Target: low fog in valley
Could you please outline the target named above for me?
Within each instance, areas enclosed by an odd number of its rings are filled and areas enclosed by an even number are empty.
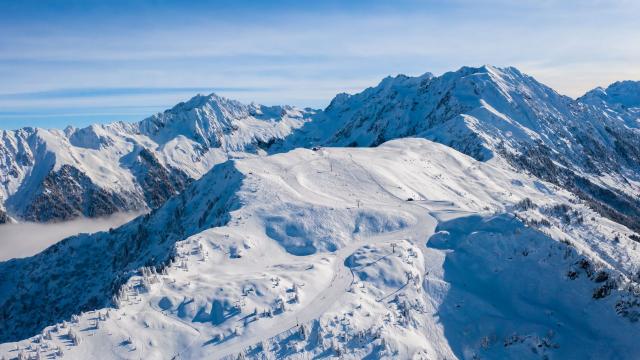
[[[69,221],[48,224],[30,223],[21,223],[0,225],[0,261],[4,261],[9,259],[25,257],[34,255],[63,239],[81,233],[92,233],[100,231],[107,230],[111,227],[117,227],[131,220],[142,213],[137,212],[121,213],[106,217],[94,219],[82,218]]]

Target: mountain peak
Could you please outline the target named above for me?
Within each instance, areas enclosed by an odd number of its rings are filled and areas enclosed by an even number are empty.
[[[247,106],[236,100],[232,100],[212,92],[208,95],[198,94],[186,101],[179,103],[170,109],[164,111],[166,112],[179,112],[190,111],[196,109],[202,109],[207,107],[212,108],[242,109],[246,109]]]
[[[486,77],[486,79],[508,83],[514,83],[533,80],[538,84],[542,85],[516,68],[511,66],[507,67],[498,67],[486,64],[478,67],[474,67],[464,66],[457,70],[443,74],[443,77],[454,77],[456,78],[473,76]]]
[[[160,143],[164,143],[178,136],[182,135],[202,143],[207,146],[213,145],[213,142],[218,142],[217,135],[227,132],[233,127],[231,123],[233,119],[240,119],[249,116],[248,106],[236,101],[212,93],[208,95],[198,94],[187,101],[179,103],[172,108],[143,120],[139,124],[140,132],[148,135]]]
[[[143,120],[138,124],[139,132],[148,136],[160,145],[165,144],[180,136],[194,141],[206,149],[214,147],[219,147],[226,151],[248,151],[247,146],[251,147],[257,143],[268,143],[289,134],[292,128],[299,127],[305,120],[311,111],[302,110],[291,106],[266,106],[253,103],[249,105],[219,95],[215,93],[207,95],[198,94],[187,101],[178,104],[172,108]]]
[[[585,103],[592,104],[598,104],[603,102],[609,105],[620,106],[628,108],[640,107],[640,81],[625,80],[623,81],[617,81],[611,84],[607,88],[597,87],[589,91],[577,100]]]
[[[424,81],[432,79],[434,76],[431,72],[427,72],[423,74],[414,77],[403,74],[399,74],[395,76],[388,76],[383,79],[376,87],[382,87],[405,86],[410,86],[419,84]]]
[[[0,223],[15,219],[44,221],[110,214],[118,210],[155,209],[118,229],[66,239],[33,257],[0,263],[0,342],[28,339],[0,346],[0,357],[58,357],[62,349],[69,358],[174,356],[183,358],[276,357],[466,358],[478,354],[492,358],[520,358],[534,351],[539,357],[634,357],[640,350],[636,335],[640,310],[636,243],[640,229],[640,135],[622,121],[636,110],[607,106],[603,101],[634,101],[640,82],[618,82],[592,92],[600,105],[586,105],[559,94],[513,67],[466,67],[441,75],[391,76],[358,94],[339,94],[325,111],[242,103],[212,93],[195,97],[135,124],[93,125],[82,129],[36,130],[32,137],[5,131],[0,140]],[[489,324],[474,330],[469,322]]]

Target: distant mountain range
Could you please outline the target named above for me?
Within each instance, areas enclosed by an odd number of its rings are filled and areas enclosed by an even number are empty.
[[[116,212],[157,208],[170,197],[180,192],[191,181],[200,177],[215,165],[233,157],[260,153],[262,148],[276,139],[285,137],[302,124],[310,114],[306,111],[290,107],[269,107],[257,105],[247,105],[212,94],[208,96],[199,95],[166,111],[136,123],[115,123],[107,125],[94,125],[79,129],[70,127],[63,130],[49,130],[37,128],[25,128],[14,131],[2,131],[0,143],[0,198],[2,203],[0,221],[9,222],[9,216],[19,221],[25,220],[42,222],[65,220],[80,216],[92,217],[108,215]]]
[[[378,85],[355,95],[338,94],[324,111],[284,106],[247,105],[215,95],[197,96],[168,110],[134,124],[118,123],[60,130],[25,128],[13,131],[3,131],[0,143],[0,221],[60,221],[80,216],[95,217],[122,211],[153,209],[184,189],[186,185],[226,159],[287,151],[297,147],[330,146],[376,146],[388,140],[405,137],[421,137],[444,144],[482,161],[496,158],[566,188],[589,202],[601,213],[636,230],[640,229],[639,173],[640,161],[640,82],[625,81],[592,90],[576,100],[563,96],[514,68],[466,67],[436,77],[429,73],[416,77],[399,76],[386,78]]]

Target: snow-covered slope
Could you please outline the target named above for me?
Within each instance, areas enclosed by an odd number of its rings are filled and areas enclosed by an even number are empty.
[[[606,89],[600,87],[593,89],[578,99],[578,101],[595,106],[612,117],[616,117],[625,123],[629,128],[640,128],[640,81],[633,81],[627,80],[616,82],[610,85]]]
[[[289,137],[289,147],[322,145],[335,146],[375,146],[391,139],[413,136],[422,137],[450,146],[479,160],[486,160],[498,156],[520,169],[564,187],[588,201],[603,214],[636,229],[640,229],[640,151],[640,134],[638,116],[622,108],[614,108],[601,104],[587,104],[561,95],[514,68],[499,68],[484,66],[477,68],[465,67],[438,77],[427,74],[414,78],[401,75],[384,79],[379,85],[354,95],[339,94],[326,110]],[[626,94],[625,101],[638,96],[633,86],[614,86],[616,94]]]
[[[198,178],[218,163],[225,161],[228,157],[260,152],[260,147],[286,135],[305,121],[306,112],[292,107],[267,107],[253,104],[246,105],[211,94],[207,96],[198,95],[187,102],[134,124],[117,123],[106,125],[94,125],[80,129],[51,130],[27,128],[0,132],[0,223],[8,221],[7,212],[16,219],[37,221],[65,220],[82,215],[91,217],[111,214],[118,211],[141,210],[158,207],[171,196],[181,191],[189,181]]]
[[[67,239],[34,257],[0,263],[0,341],[8,342],[39,334],[27,340],[0,345],[0,352],[8,357],[61,354],[69,358],[131,359],[252,357],[407,358],[631,358],[640,351],[636,337],[640,312],[637,265],[640,257],[632,231],[597,214],[576,196],[554,185],[515,171],[496,159],[483,163],[445,146],[421,138],[389,141],[376,148],[323,148],[316,151],[302,149],[271,156],[230,161],[219,165],[157,210],[111,232]]]
[[[601,87],[596,88],[588,92],[579,99],[579,101],[597,104],[601,101],[613,106],[617,105],[627,108],[633,108],[640,107],[640,81],[635,81],[628,80],[624,81],[619,81],[609,85],[606,89]]]
[[[0,141],[0,223],[13,218],[43,221],[102,215],[124,210],[154,209],[124,226],[102,233],[70,237],[32,257],[0,262],[0,353],[6,357],[59,356],[74,358],[217,358],[234,357],[460,358],[636,358],[640,347],[635,338],[640,318],[640,234],[640,139],[636,82],[622,82],[591,91],[577,101],[561,95],[514,68],[483,66],[436,75],[390,77],[357,95],[339,94],[324,111],[243,104],[214,95],[199,96],[135,124],[118,123],[63,130],[25,129],[3,132]]]

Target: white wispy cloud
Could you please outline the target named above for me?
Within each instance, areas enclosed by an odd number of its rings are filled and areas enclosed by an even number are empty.
[[[183,91],[155,93],[151,89],[208,88],[242,100],[269,103],[291,103],[303,106],[324,106],[336,92],[357,90],[373,85],[386,75],[401,73],[416,75],[429,71],[437,74],[466,65],[493,64],[499,66],[515,66],[562,92],[575,97],[593,87],[622,79],[640,79],[640,48],[632,45],[640,36],[640,28],[635,25],[640,4],[630,1],[458,1],[444,2],[434,1],[403,1],[397,6],[375,2],[376,6],[335,4],[319,9],[274,5],[274,10],[241,5],[190,11],[186,4],[183,11],[152,12],[146,17],[118,16],[76,17],[55,21],[3,25],[0,40],[0,94],[41,93],[40,97],[4,99],[0,96],[0,106],[14,109],[34,107],[108,106],[141,104],[154,105],[166,101],[165,107],[189,94]],[[64,89],[124,89],[122,94],[99,92],[82,99],[76,97],[44,96]],[[148,93],[125,94],[128,88],[150,89]],[[233,91],[233,89],[253,89],[257,91]]]

